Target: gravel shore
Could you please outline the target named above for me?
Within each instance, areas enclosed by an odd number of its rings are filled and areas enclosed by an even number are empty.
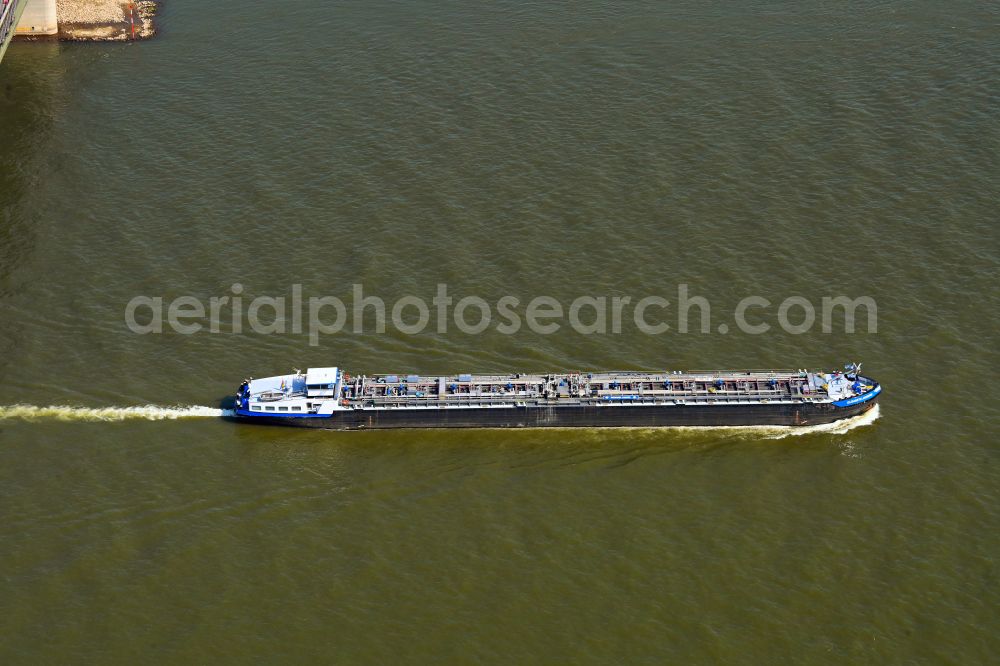
[[[156,33],[153,19],[158,4],[152,0],[134,0],[131,4],[126,0],[57,0],[57,12],[60,29],[59,39],[86,41],[125,41],[133,38],[132,29],[132,18],[135,24],[135,38],[141,39],[151,37]]]
[[[57,0],[57,15],[60,23],[87,23],[91,24],[108,23],[123,23],[126,19],[126,11],[127,3],[117,0]]]

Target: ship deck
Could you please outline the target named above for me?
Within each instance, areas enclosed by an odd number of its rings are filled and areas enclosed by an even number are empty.
[[[737,371],[676,372],[632,372],[521,374],[478,374],[431,376],[383,374],[368,376],[344,377],[342,393],[345,406],[368,408],[408,408],[458,406],[474,407],[551,405],[674,404],[704,403],[721,404],[777,402],[828,402],[833,399],[827,387],[835,377],[801,370],[743,370]]]

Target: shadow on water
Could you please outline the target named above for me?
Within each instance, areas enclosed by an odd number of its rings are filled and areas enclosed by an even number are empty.
[[[51,138],[62,89],[63,65],[58,59],[59,44],[14,44],[8,51],[0,68],[0,308],[4,300],[20,293],[27,279],[24,269],[26,262],[36,251],[42,217],[31,193],[43,184],[45,149]],[[10,317],[5,317],[7,325],[0,321],[0,368],[19,346],[16,328],[11,327]]]
[[[0,67],[0,165],[0,297],[11,293],[17,270],[33,250],[37,238],[35,230],[36,213],[29,204],[30,189],[38,185],[43,177],[38,157],[51,135],[62,67],[57,61],[58,45],[30,45],[31,49],[11,48]]]
[[[612,468],[625,467],[653,457],[682,455],[686,459],[740,456],[745,454],[758,458],[841,454],[843,434],[825,432],[803,433],[789,437],[782,430],[763,428],[625,428],[511,429],[423,429],[350,432],[234,423],[234,435],[248,458],[293,458],[319,461],[328,457],[394,461],[407,466],[413,465],[429,471],[439,462],[449,469],[488,466],[527,471],[532,468],[593,467]]]

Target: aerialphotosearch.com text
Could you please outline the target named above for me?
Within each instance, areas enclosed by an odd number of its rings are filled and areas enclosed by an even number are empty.
[[[727,334],[736,331],[750,335],[761,335],[777,328],[789,334],[801,334],[817,329],[824,333],[841,332],[877,333],[877,303],[869,296],[826,295],[815,299],[793,294],[779,301],[750,294],[728,309],[726,320],[713,319],[713,307],[707,298],[694,294],[687,283],[678,284],[668,298],[665,294],[623,295],[581,295],[570,300],[541,295],[529,297],[506,295],[491,301],[473,294],[456,298],[447,284],[437,284],[435,294],[429,299],[416,295],[405,295],[390,301],[367,292],[362,284],[353,284],[348,298],[331,295],[304,295],[302,285],[294,284],[286,295],[246,295],[243,285],[235,283],[226,294],[204,298],[181,296],[169,299],[162,296],[136,296],[127,303],[124,313],[126,326],[137,334],[159,334],[168,330],[189,336],[201,332],[239,334],[248,330],[258,334],[308,334],[310,346],[318,346],[323,336],[347,333],[359,334],[386,333],[389,327],[405,335],[417,335],[430,330],[442,335],[455,330],[466,335],[477,335],[492,330],[507,336],[526,330],[539,335],[551,335],[567,329],[581,335],[620,334],[631,326],[647,336],[674,333]]]

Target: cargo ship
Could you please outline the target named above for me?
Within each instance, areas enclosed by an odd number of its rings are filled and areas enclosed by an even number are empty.
[[[351,375],[336,367],[315,368],[266,378],[245,380],[236,392],[233,417],[240,422],[344,430],[416,428],[662,427],[677,426],[746,426],[759,425],[804,426],[828,423],[862,414],[874,407],[883,388],[873,379],[860,374],[860,364],[850,364],[842,371],[785,370],[621,372],[556,372],[545,374],[464,374],[433,376],[406,374]]]

